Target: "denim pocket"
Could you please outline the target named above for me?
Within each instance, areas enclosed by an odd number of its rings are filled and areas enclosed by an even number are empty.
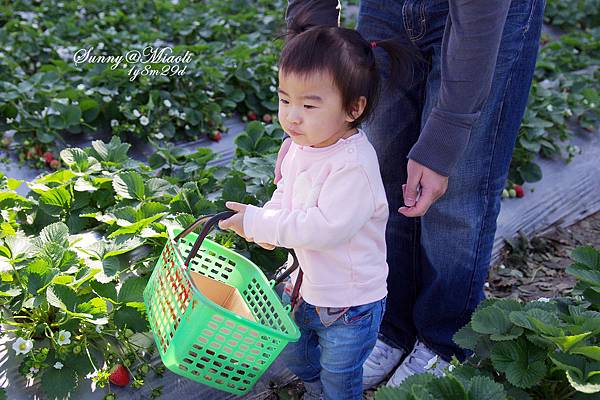
[[[349,325],[361,324],[368,321],[370,323],[373,312],[373,307],[379,303],[377,302],[363,305],[351,307],[345,312],[343,319],[344,324]]]

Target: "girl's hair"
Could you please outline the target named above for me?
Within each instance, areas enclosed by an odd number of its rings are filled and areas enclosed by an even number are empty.
[[[329,26],[314,26],[309,23],[310,15],[305,8],[297,14],[290,23],[286,36],[286,42],[281,53],[278,66],[283,73],[307,77],[315,73],[327,72],[332,76],[334,85],[341,91],[342,107],[350,117],[354,105],[363,95],[367,101],[363,113],[349,125],[353,128],[357,127],[372,114],[379,97],[380,87],[380,79],[372,42],[365,40],[356,30]],[[397,40],[388,39],[375,42],[375,47],[380,47],[386,50],[390,58],[392,84],[406,77],[410,71],[409,57],[415,57],[413,50],[400,44]]]

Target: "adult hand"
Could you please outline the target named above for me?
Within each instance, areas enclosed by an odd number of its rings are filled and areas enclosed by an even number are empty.
[[[277,184],[281,179],[282,178],[281,173],[281,164],[291,145],[292,141],[290,138],[286,138],[283,142],[279,150],[276,162],[275,169],[275,176],[274,183]]]
[[[411,159],[408,160],[407,171],[408,175],[407,182],[403,187],[403,194],[405,206],[397,210],[402,214],[408,217],[416,217],[424,215],[428,210],[430,206],[446,192],[448,185],[448,177],[443,176]]]

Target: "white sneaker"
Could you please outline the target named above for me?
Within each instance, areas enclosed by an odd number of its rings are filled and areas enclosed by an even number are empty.
[[[415,374],[428,372],[438,376],[444,376],[444,371],[449,365],[449,363],[445,361],[422,343],[417,341],[413,350],[406,358],[403,362],[397,369],[389,380],[386,386],[395,387],[399,386],[407,377]]]
[[[391,346],[378,339],[371,353],[363,366],[363,390],[369,389],[375,386],[384,380],[389,374],[398,364],[404,353],[404,351]]]

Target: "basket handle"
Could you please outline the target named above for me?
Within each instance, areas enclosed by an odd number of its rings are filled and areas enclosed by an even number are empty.
[[[293,259],[293,264],[276,278],[274,282],[274,286],[275,286],[282,282],[294,271],[299,267],[299,264],[296,253],[293,249],[289,249],[289,253],[292,255]]]
[[[200,217],[191,225],[174,238],[176,242],[191,232],[204,222],[204,225],[200,233],[186,259],[184,265],[187,267],[190,261],[195,257],[201,246],[203,241],[213,228],[219,221],[230,218],[232,216],[237,213],[234,211],[224,211],[216,214],[206,215]]]
[[[187,235],[194,230],[201,224],[204,222],[203,228],[195,242],[184,263],[187,268],[189,263],[196,255],[200,248],[203,241],[208,234],[219,221],[227,219],[236,214],[236,211],[224,211],[219,213],[206,215],[199,217],[194,223],[177,235],[174,239],[176,242]],[[299,267],[298,257],[293,249],[288,249],[293,258],[292,266],[287,269],[275,279],[275,285],[276,285],[282,282],[294,271]]]

